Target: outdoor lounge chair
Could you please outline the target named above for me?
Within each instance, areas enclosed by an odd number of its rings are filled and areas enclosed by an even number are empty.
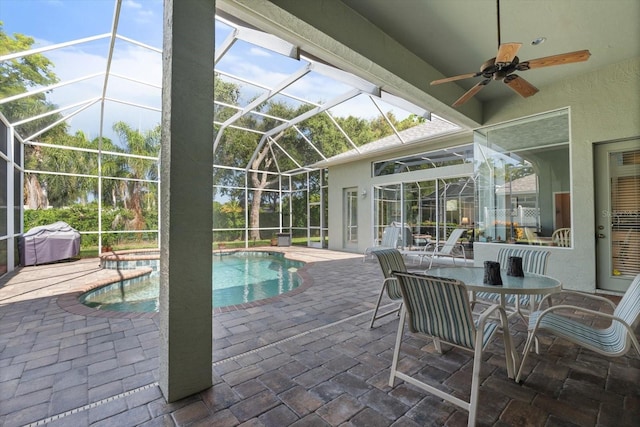
[[[461,281],[407,273],[395,272],[404,302],[401,313],[397,334],[389,382],[392,388],[396,377],[424,390],[438,397],[469,411],[468,426],[475,426],[478,402],[482,353],[501,324],[506,357],[506,367],[509,378],[514,378],[515,368],[518,364],[518,357],[509,334],[507,317],[503,308],[496,304],[482,313],[477,322],[472,318],[472,309],[469,303],[467,289]],[[444,391],[442,385],[430,385],[406,373],[398,371],[399,354],[404,331],[405,317],[408,322],[409,330],[413,333],[423,334],[442,342],[470,351],[474,354],[470,398],[468,402]],[[411,368],[412,373],[423,369]],[[499,322],[490,316],[498,316]],[[412,366],[415,360],[405,366]]]
[[[388,226],[384,229],[380,245],[376,246],[369,247],[365,249],[363,261],[365,261],[368,257],[372,256],[372,251],[379,249],[392,248],[394,249],[398,247],[398,242],[400,237],[401,227],[393,226]]]
[[[431,258],[434,248],[434,244],[428,240],[425,244],[418,249],[412,250],[411,249],[405,250],[401,250],[400,253],[405,257],[409,259],[413,258],[415,260],[419,260],[419,265],[421,266],[424,259],[427,258]]]
[[[462,257],[466,263],[466,256],[464,246],[458,243],[458,241],[462,235],[466,230],[462,228],[458,229],[453,229],[445,243],[441,244],[433,244],[433,250],[427,255],[430,257],[429,270],[432,266],[434,258],[439,257],[448,257],[452,258],[454,266],[456,258]]]
[[[523,229],[526,240],[530,245],[540,245],[540,240],[536,232],[532,229],[528,227],[524,227]]]
[[[544,251],[528,249],[506,248],[501,248],[498,253],[497,259],[503,271],[507,269],[508,261],[509,257],[521,257],[523,270],[526,273],[530,273],[543,275],[546,274],[548,259],[550,255],[550,251]],[[512,294],[505,295],[505,303],[514,307],[515,312],[526,322],[526,317],[521,308],[530,304],[531,295],[522,295],[518,298]],[[477,292],[472,297],[472,303],[480,302],[493,303],[497,303],[500,299],[500,295],[496,293],[482,292]]]
[[[523,360],[516,377],[518,383],[532,344],[536,341],[537,334],[542,331],[547,332],[605,356],[614,357],[620,357],[627,353],[632,346],[640,356],[640,345],[635,335],[635,328],[640,322],[640,274],[638,274],[627,290],[617,306],[611,301],[606,298],[590,294],[573,291],[564,291],[560,294],[577,294],[587,299],[606,302],[614,308],[612,315],[572,305],[555,305],[544,310],[533,312],[529,318],[528,335],[524,350]],[[581,316],[585,314],[589,316],[589,320],[602,319],[612,322],[605,328],[590,326],[584,321],[580,321],[576,315]],[[558,314],[559,311],[571,312],[567,315]]]
[[[378,261],[382,270],[384,277],[382,285],[371,320],[370,327],[373,329],[374,321],[400,311],[401,305],[396,309],[378,316],[377,315],[381,301],[386,289],[387,296],[393,301],[397,301],[401,303],[402,297],[400,290],[397,283],[397,279],[393,276],[392,271],[406,272],[407,270],[404,260],[400,252],[396,249],[377,249],[372,252]]]

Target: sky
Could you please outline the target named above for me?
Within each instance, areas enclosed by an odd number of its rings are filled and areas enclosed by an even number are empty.
[[[105,103],[103,135],[118,142],[110,127],[117,121],[125,121],[132,127],[142,130],[150,129],[160,122],[162,62],[162,0],[123,0],[118,25],[118,34],[145,45],[141,46],[122,40],[116,41],[106,95],[111,101]],[[18,33],[32,37],[35,41],[33,48],[37,48],[110,33],[115,9],[115,0],[0,0],[0,19],[7,35]],[[54,89],[47,98],[60,107],[84,104],[86,109],[68,120],[72,132],[83,130],[91,140],[99,135],[101,103],[86,104],[101,95],[105,80],[103,75],[88,78],[106,69],[109,38],[98,40],[66,47],[44,53],[55,65],[54,71],[61,82],[76,81],[72,84]],[[215,68],[257,83],[269,86],[275,85],[306,65],[306,61],[293,59],[242,41],[237,41]],[[350,90],[349,86],[314,71],[285,90],[289,94],[302,97],[314,103],[321,103]],[[370,118],[379,113],[366,96],[362,95],[346,104],[331,110],[332,114],[339,116],[355,115]],[[216,23],[216,48],[220,45],[231,31],[230,27],[222,23]],[[247,92],[242,99],[245,103],[262,90],[246,85]],[[400,120],[408,113],[381,102],[384,112],[392,109]],[[80,107],[76,106],[62,112],[67,115]]]

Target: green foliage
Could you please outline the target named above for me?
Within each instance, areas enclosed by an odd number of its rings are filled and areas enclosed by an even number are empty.
[[[86,205],[76,205],[66,208],[24,210],[24,227],[25,231],[37,226],[45,225],[60,221],[64,221],[80,232],[93,231],[98,230],[98,204],[94,202]],[[132,218],[136,215],[129,209],[107,209],[102,212],[103,231],[128,231],[127,222],[122,219]],[[157,233],[119,233],[114,235],[104,234],[103,243],[120,244],[150,239],[157,239]],[[158,218],[156,210],[145,211],[146,229],[153,230],[158,229]],[[81,242],[82,249],[98,245],[98,234],[83,234]]]
[[[51,61],[41,54],[34,54],[0,62],[0,99],[21,94],[35,87],[50,85],[59,81],[52,69],[54,65]],[[0,111],[12,122],[41,114],[56,109],[55,105],[47,102],[44,92],[0,105]],[[17,33],[12,38],[3,31],[3,24],[0,20],[0,56],[29,50],[35,42],[33,38]],[[59,114],[55,114],[17,127],[18,134],[25,136],[30,135],[61,118]],[[66,125],[58,125],[56,131],[66,131]]]

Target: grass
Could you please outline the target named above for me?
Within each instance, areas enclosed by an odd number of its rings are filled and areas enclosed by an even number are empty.
[[[143,242],[125,242],[113,245],[112,249],[116,251],[142,249],[157,248],[157,242],[141,241]],[[237,241],[217,242],[213,242],[213,250],[228,249],[245,249],[245,243],[242,239]],[[99,251],[97,246],[88,246],[84,247],[81,247],[79,257],[82,258],[91,258],[99,256]],[[248,248],[259,247],[271,247],[271,239],[263,239],[250,241],[249,242]],[[307,246],[307,237],[299,237],[297,238],[292,238],[291,244],[294,246]],[[319,241],[319,239],[311,239],[314,241]]]

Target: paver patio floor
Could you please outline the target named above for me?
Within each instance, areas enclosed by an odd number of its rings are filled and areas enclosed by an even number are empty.
[[[158,386],[158,316],[109,316],[89,309],[86,313],[69,309],[69,298],[95,281],[109,281],[116,273],[100,269],[97,258],[24,268],[0,280],[0,426],[48,425],[53,426],[278,426],[465,426],[468,413],[398,380],[393,388],[387,384],[398,320],[396,316],[385,317],[371,330],[368,323],[383,278],[376,261],[362,263],[362,256],[332,251],[293,247],[277,248],[309,263],[300,271],[305,281],[302,291],[284,295],[266,303],[238,310],[213,313],[213,388],[167,405]],[[528,358],[523,384],[507,379],[501,340],[493,340],[483,361],[478,424],[490,426],[636,426],[640,417],[640,358],[633,352],[619,359],[608,359],[548,336],[541,340],[542,353]],[[400,366],[467,399],[470,385],[471,354],[445,346],[444,356],[437,355],[430,340],[405,333]],[[515,317],[510,324],[518,350],[522,348],[527,328]],[[386,310],[395,307],[387,298],[382,303]]]

